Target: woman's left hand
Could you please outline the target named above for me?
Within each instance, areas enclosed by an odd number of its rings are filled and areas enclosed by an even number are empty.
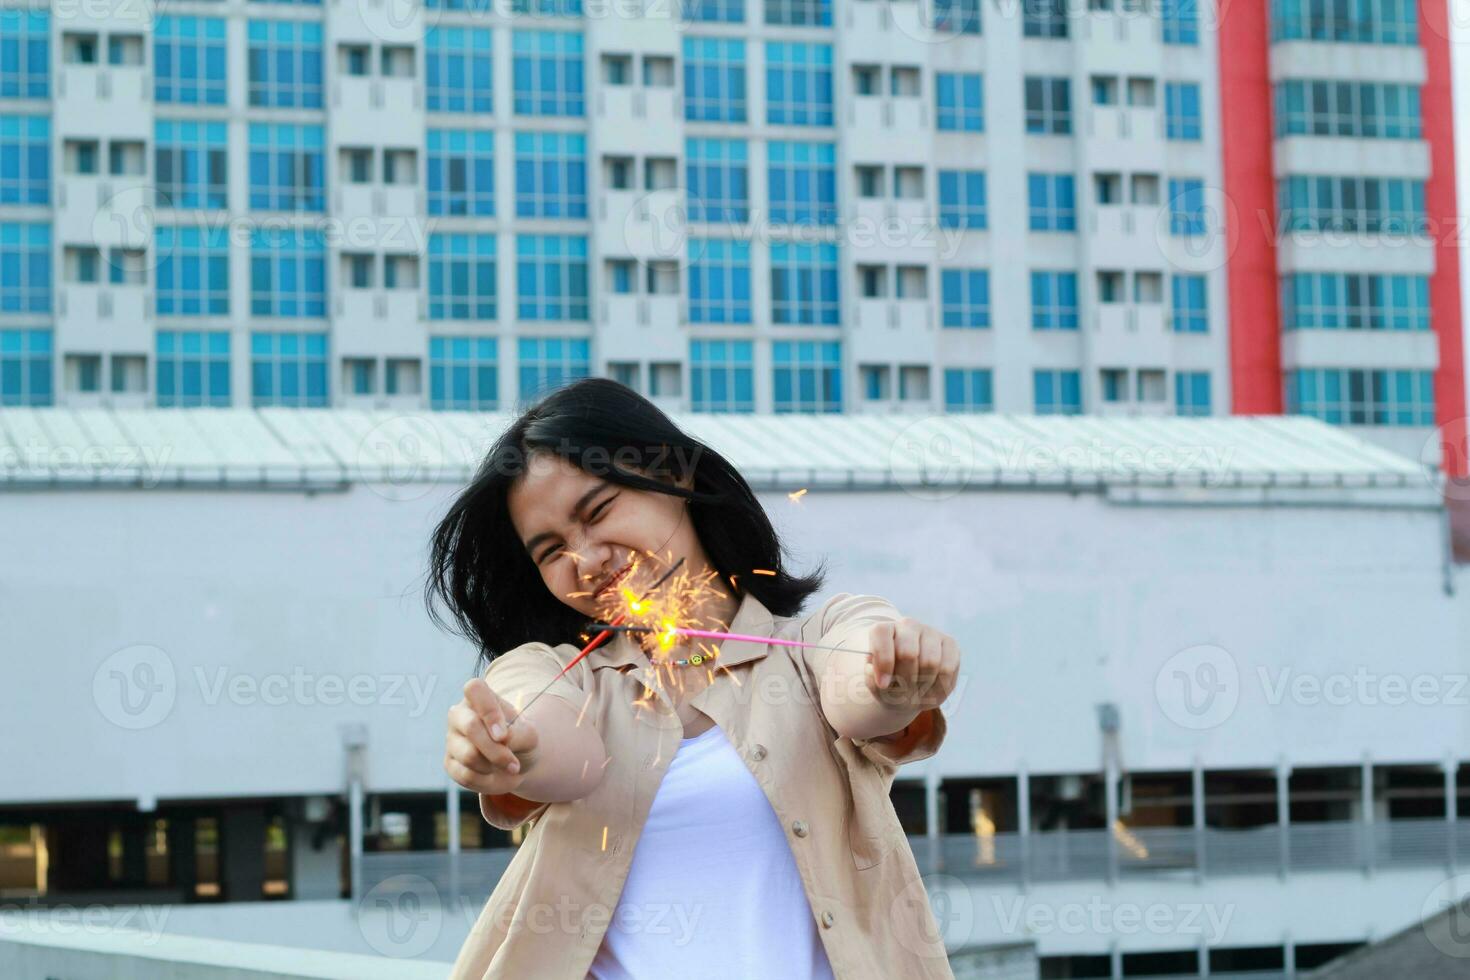
[[[867,676],[868,690],[884,703],[896,707],[928,708],[940,705],[956,687],[960,654],[954,638],[911,617],[904,617],[897,621],[874,624],[869,637],[870,660]]]

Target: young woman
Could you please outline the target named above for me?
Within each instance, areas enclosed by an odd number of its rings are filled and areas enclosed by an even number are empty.
[[[898,765],[933,755],[947,731],[939,706],[955,687],[960,654],[953,639],[874,596],[840,593],[807,616],[800,609],[822,583],[822,570],[801,578],[783,568],[784,548],[749,485],[723,457],[684,433],[652,403],[616,381],[585,378],[550,393],[508,427],[434,532],[428,591],[431,615],[441,601],[488,666],[450,712],[444,768],[457,783],[478,793],[486,821],[506,830],[534,821],[460,952],[452,978],[576,978],[656,980],[694,976],[748,980],[952,978],[941,936],[888,792]],[[620,597],[655,597],[659,588],[684,588],[683,626],[819,644],[816,649],[737,640],[668,639],[617,631],[560,678]]]

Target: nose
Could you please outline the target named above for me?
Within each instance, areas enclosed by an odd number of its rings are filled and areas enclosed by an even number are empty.
[[[582,547],[576,551],[577,557],[577,571],[581,585],[588,591],[596,589],[617,567],[613,560],[615,556],[613,549],[609,546],[585,538],[581,543]]]

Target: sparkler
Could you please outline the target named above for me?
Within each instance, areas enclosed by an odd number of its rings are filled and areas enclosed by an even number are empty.
[[[628,612],[624,611],[614,618],[613,622],[607,625],[550,681],[521,709],[517,713],[516,718],[511,720],[507,726],[507,730],[555,683],[618,629],[623,620],[627,618]],[[634,612],[685,563],[685,558],[681,557],[637,600],[632,603]]]
[[[856,653],[866,656],[872,656],[872,652],[850,648],[831,646],[803,641],[764,636],[715,631],[673,626],[655,627],[622,624],[616,622],[609,624],[594,624],[594,628],[599,628],[611,632],[643,632],[659,634],[661,642],[671,643],[673,637],[682,636],[753,642],[763,644],[797,647]]]

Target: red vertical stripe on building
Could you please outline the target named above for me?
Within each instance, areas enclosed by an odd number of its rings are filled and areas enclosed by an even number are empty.
[[[1420,6],[1419,33],[1428,71],[1421,99],[1424,133],[1430,149],[1431,174],[1425,189],[1426,210],[1435,239],[1436,270],[1430,281],[1431,316],[1438,343],[1439,365],[1435,375],[1436,419],[1442,431],[1444,468],[1452,477],[1468,476],[1465,414],[1466,410],[1458,225],[1450,24],[1448,0],[1425,0]]]
[[[1269,74],[1268,4],[1262,0],[1234,3],[1221,3],[1218,35],[1224,187],[1227,201],[1225,220],[1230,224],[1227,239],[1233,246],[1227,264],[1229,341],[1233,414],[1280,414],[1283,410],[1278,272],[1275,231],[1277,218],[1273,166],[1272,96]]]

